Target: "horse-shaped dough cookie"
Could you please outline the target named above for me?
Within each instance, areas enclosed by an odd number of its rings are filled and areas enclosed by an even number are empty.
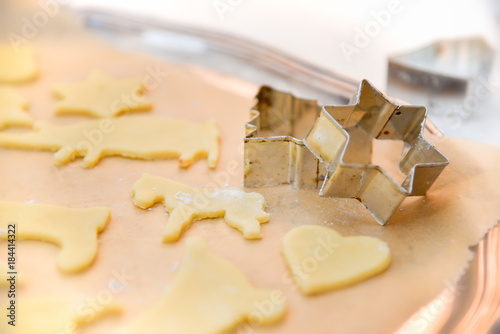
[[[57,262],[60,270],[67,273],[73,273],[83,270],[91,264],[97,253],[98,243],[97,234],[104,230],[110,215],[110,209],[102,207],[84,208],[72,208],[50,205],[7,202],[0,202],[0,239],[8,239],[9,231],[16,236],[16,241],[25,239],[46,241],[54,243],[61,247]]]
[[[136,205],[144,209],[149,208],[159,201],[163,203],[170,216],[164,232],[163,241],[168,242],[178,241],[182,231],[194,220],[223,217],[228,225],[241,231],[246,239],[256,239],[261,238],[260,224],[268,221],[269,215],[263,210],[266,201],[262,195],[254,192],[248,193],[238,189],[205,189],[195,188],[164,178],[145,174],[133,185],[132,194]]]
[[[34,125],[36,132],[22,133],[0,133],[0,146],[15,148],[40,150],[57,151],[54,156],[55,165],[62,165],[77,157],[84,157],[82,167],[94,167],[103,156],[118,156],[141,159],[156,159],[179,158],[180,167],[186,167],[192,164],[195,158],[208,157],[208,167],[215,168],[217,163],[219,151],[219,131],[214,121],[210,120],[204,124],[198,124],[176,119],[158,117],[138,116],[111,118],[87,121],[63,126],[55,126],[39,122]]]

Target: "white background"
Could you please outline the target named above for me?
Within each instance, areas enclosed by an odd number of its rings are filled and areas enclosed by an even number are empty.
[[[99,0],[73,0],[69,3],[77,8],[86,7],[113,9],[136,15],[143,15],[243,36],[274,47],[320,66],[356,79],[367,78],[383,90],[386,86],[387,59],[389,55],[410,51],[439,39],[478,36],[485,38],[496,49],[499,45],[498,33],[499,28],[500,4],[494,0],[365,0],[361,1],[293,0],[142,0],[103,1]],[[493,98],[471,118],[458,125],[435,121],[445,134],[500,145],[500,84]],[[362,47],[354,41],[360,32],[375,25],[382,28],[372,31],[372,36]],[[347,58],[340,47],[348,44],[356,47],[358,52]],[[386,15],[382,24],[377,22],[376,13],[390,13],[390,18]]]

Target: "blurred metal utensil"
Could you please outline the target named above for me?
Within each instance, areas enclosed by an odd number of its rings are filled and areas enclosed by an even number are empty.
[[[426,106],[430,114],[467,119],[491,95],[490,80],[490,74],[493,62],[494,52],[487,42],[480,38],[466,38],[453,40],[442,40],[414,51],[389,57],[388,74],[388,94],[399,98],[413,104]]]

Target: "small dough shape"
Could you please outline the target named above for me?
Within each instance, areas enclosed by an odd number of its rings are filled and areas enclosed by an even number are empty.
[[[387,243],[376,238],[365,236],[344,237],[332,229],[323,226],[305,225],[293,229],[284,236],[282,250],[284,257],[298,287],[303,294],[310,295],[324,292],[328,290],[339,288],[354,284],[372,277],[384,271],[390,265],[390,251]]]
[[[100,72],[92,72],[84,82],[71,84],[60,84],[53,87],[53,93],[61,100],[56,103],[55,109],[55,113],[59,115],[68,114],[82,114],[102,118],[117,116],[126,112],[137,111],[146,111],[152,109],[152,104],[147,98],[142,95],[146,89],[143,83],[143,79],[139,78],[114,79]]]
[[[210,120],[203,124],[198,124],[176,119],[157,117],[131,116],[129,117],[111,118],[87,121],[63,126],[55,126],[38,122],[34,124],[35,132],[23,133],[0,133],[0,146],[12,148],[57,151],[54,156],[55,165],[64,165],[76,157],[84,157],[82,167],[89,168],[95,166],[103,156],[120,156],[128,158],[145,159],[158,159],[179,158],[180,167],[188,167],[198,158],[207,157],[209,168],[216,168],[219,152],[219,131],[214,121]]]
[[[27,101],[19,94],[13,89],[4,87],[0,87],[0,129],[10,126],[31,126],[33,122],[32,118],[25,112],[28,106]]]
[[[0,45],[0,83],[17,84],[28,82],[34,80],[38,75],[39,71],[37,62],[33,50],[27,46]]]
[[[16,240],[36,240],[47,241],[59,245],[61,249],[57,261],[59,270],[65,273],[74,273],[86,269],[93,261],[97,253],[98,243],[97,234],[103,231],[110,217],[110,209],[104,207],[82,208],[72,208],[42,204],[32,204],[8,202],[0,202],[0,239],[6,240],[8,225],[16,223]]]
[[[69,298],[61,296],[49,296],[30,299],[21,299],[16,302],[16,314],[15,327],[9,324],[10,318],[4,316],[0,324],[0,333],[25,334],[48,334],[59,333],[72,334],[79,333],[78,328],[96,321],[106,316],[121,313],[122,307],[115,303],[99,304],[99,307],[93,308],[81,302],[77,302],[73,301]]]
[[[248,193],[238,189],[206,189],[194,188],[168,179],[147,174],[143,174],[141,178],[133,185],[132,194],[135,205],[143,209],[148,208],[159,202],[163,202],[166,209],[170,214],[163,236],[163,242],[174,242],[178,240],[182,231],[188,227],[193,221],[202,219],[223,217],[228,225],[240,231],[246,239],[258,239],[262,237],[260,224],[269,221],[269,214],[263,210],[266,204],[263,195],[254,192]]]
[[[280,290],[258,290],[253,288],[244,273],[232,263],[212,253],[202,238],[198,237],[187,238],[187,249],[182,263],[178,272],[168,290],[153,307],[142,315],[130,326],[121,332],[129,334],[156,333],[182,334],[205,333],[210,334],[225,333],[241,324],[248,322],[249,326],[260,326],[278,322],[284,316],[286,309],[286,298]]]

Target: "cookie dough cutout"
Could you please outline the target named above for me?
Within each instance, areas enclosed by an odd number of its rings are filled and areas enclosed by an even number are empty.
[[[7,229],[10,224],[16,223],[16,240],[38,240],[51,242],[61,247],[57,262],[59,270],[65,273],[75,273],[86,269],[93,261],[97,253],[98,244],[97,235],[104,230],[110,216],[110,209],[102,207],[84,208],[71,208],[41,204],[31,204],[8,202],[0,202],[0,239],[7,239]]]
[[[78,329],[83,326],[87,325],[104,317],[121,313],[122,309],[120,305],[114,303],[100,304],[95,308],[81,302],[75,302],[66,297],[60,296],[49,296],[32,299],[21,299],[16,302],[16,312],[15,327],[7,322],[12,321],[8,316],[3,318],[0,324],[0,333],[39,334],[48,334],[57,333],[74,334],[79,333]]]
[[[10,271],[8,267],[7,263],[0,261],[0,288],[4,287],[8,287],[10,284],[7,280],[9,277],[10,276],[6,273]]]
[[[18,84],[28,82],[33,80],[39,75],[39,69],[33,50],[26,46],[0,45],[0,83],[7,84]]]
[[[139,78],[114,79],[103,73],[99,72],[92,72],[83,83],[65,84],[60,84],[53,87],[53,93],[60,99],[55,106],[55,113],[59,115],[68,114],[81,114],[101,118],[117,116],[126,112],[152,110],[152,103],[143,95],[145,88],[143,84],[143,79]]]
[[[284,316],[286,309],[286,299],[283,293],[277,290],[258,290],[253,288],[247,278],[240,269],[228,261],[213,254],[202,238],[193,237],[186,240],[187,249],[183,261],[177,274],[168,290],[152,308],[147,311],[134,323],[121,333],[133,334],[148,333],[190,334],[195,333],[225,333],[239,325],[248,322],[249,326],[257,327],[278,322]]]
[[[163,236],[163,242],[174,242],[178,240],[182,231],[186,229],[193,221],[202,219],[223,217],[228,225],[240,231],[246,239],[258,239],[262,237],[260,224],[269,221],[269,214],[263,210],[266,204],[263,195],[254,192],[248,193],[238,189],[206,189],[194,188],[168,179],[147,174],[143,174],[141,178],[133,185],[132,194],[135,205],[143,209],[146,209],[161,201],[170,215]]]
[[[198,124],[176,119],[158,117],[136,116],[112,118],[88,121],[62,126],[55,126],[38,122],[34,124],[35,132],[25,133],[0,133],[0,146],[11,148],[57,151],[54,156],[54,165],[63,165],[78,157],[83,157],[82,167],[89,168],[95,166],[104,156],[120,156],[128,158],[145,159],[161,159],[178,158],[181,167],[188,167],[197,159],[207,157],[209,168],[216,168],[219,152],[219,131],[214,121],[210,120],[203,124]]]
[[[27,114],[26,109],[28,108],[28,104],[26,100],[19,94],[13,89],[4,87],[0,87],[0,129],[11,126],[31,126],[33,122],[32,118]]]
[[[295,228],[287,233],[284,238],[282,252],[288,266],[299,289],[303,294],[310,295],[320,293],[354,284],[370,278],[384,271],[390,265],[390,250],[386,243],[376,238],[365,236],[344,237],[330,228],[319,226],[308,225]]]

